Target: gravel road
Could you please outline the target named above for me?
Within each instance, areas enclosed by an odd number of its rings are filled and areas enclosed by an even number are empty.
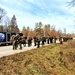
[[[13,50],[12,48],[12,44],[11,46],[1,46],[0,49],[0,57],[6,56],[17,53],[23,52],[27,50],[30,50],[36,48],[36,45],[35,47],[33,43],[31,47],[29,47],[27,46],[22,48],[22,50],[21,50],[18,48],[17,50]]]
[[[4,56],[12,55],[13,54],[22,52],[36,48],[38,47],[34,46],[34,42],[31,47],[28,47],[27,44],[25,48],[24,46],[21,51],[20,49],[14,50],[12,49],[12,45],[10,46],[1,46],[0,49],[0,58]],[[59,42],[58,40],[57,43]],[[47,45],[47,44],[46,43],[46,45]]]

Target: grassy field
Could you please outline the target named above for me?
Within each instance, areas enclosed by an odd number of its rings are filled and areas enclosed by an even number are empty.
[[[0,58],[0,75],[75,75],[75,44],[74,46],[75,42],[74,40],[72,41],[70,41],[66,43],[63,43],[63,45],[57,44],[52,44],[47,46],[43,46],[39,48],[24,52],[17,54],[12,55],[5,57]]]

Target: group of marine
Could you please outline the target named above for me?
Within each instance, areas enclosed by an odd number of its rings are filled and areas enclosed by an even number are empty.
[[[10,39],[11,42],[13,46],[13,50],[16,50],[19,46],[19,49],[22,49],[22,43],[24,47],[25,47],[27,43],[28,47],[32,46],[32,43],[34,43],[34,46],[37,46],[38,49],[40,46],[41,45],[43,45],[47,43],[47,44],[56,43],[57,38],[55,37],[50,36],[46,37],[45,36],[41,37],[39,36],[35,36],[32,38],[31,36],[27,36],[23,35],[21,36],[19,34],[13,35],[12,35]],[[62,44],[64,40],[65,41],[73,39],[71,38],[73,37],[64,37],[62,41],[62,37],[59,37],[60,44]],[[32,41],[33,39],[33,42]]]

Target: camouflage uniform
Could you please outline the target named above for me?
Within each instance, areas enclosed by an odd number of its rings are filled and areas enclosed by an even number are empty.
[[[60,44],[63,44],[62,39],[62,37],[59,38]]]
[[[49,41],[49,36],[47,36],[47,44],[51,43]]]
[[[24,46],[25,48],[26,44],[26,39],[28,38],[24,35],[22,36],[21,37],[22,43]]]
[[[37,36],[37,48],[41,47],[40,46],[40,42],[41,40],[40,36]]]
[[[32,37],[28,36],[27,39],[28,43],[28,47],[32,45]]]
[[[46,38],[44,37],[42,37],[41,42],[42,40],[42,45],[44,45],[46,41]]]
[[[48,38],[50,39],[50,43],[53,43],[53,37]]]
[[[37,39],[35,35],[34,40],[34,46],[38,45],[37,44]]]
[[[10,39],[11,42],[13,46],[13,50],[16,49],[17,49],[18,45],[17,39],[15,35],[12,35]]]
[[[18,44],[20,47],[21,50],[22,48],[22,39],[20,35],[17,36]]]

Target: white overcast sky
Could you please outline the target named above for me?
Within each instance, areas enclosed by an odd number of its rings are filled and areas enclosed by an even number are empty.
[[[65,29],[66,27],[67,33],[75,33],[74,22],[74,15],[75,17],[74,11],[74,7],[70,8],[72,7],[66,5],[68,5],[67,1],[68,2],[71,0],[0,0],[0,7],[6,10],[7,14],[7,16],[12,17],[14,15],[15,15],[17,19],[17,23],[20,30],[22,30],[23,26],[27,27],[28,25],[32,30],[35,26],[35,23],[38,22],[40,22],[40,20],[43,24],[44,25],[46,24],[55,25],[56,29],[59,29],[63,31],[64,27]]]

